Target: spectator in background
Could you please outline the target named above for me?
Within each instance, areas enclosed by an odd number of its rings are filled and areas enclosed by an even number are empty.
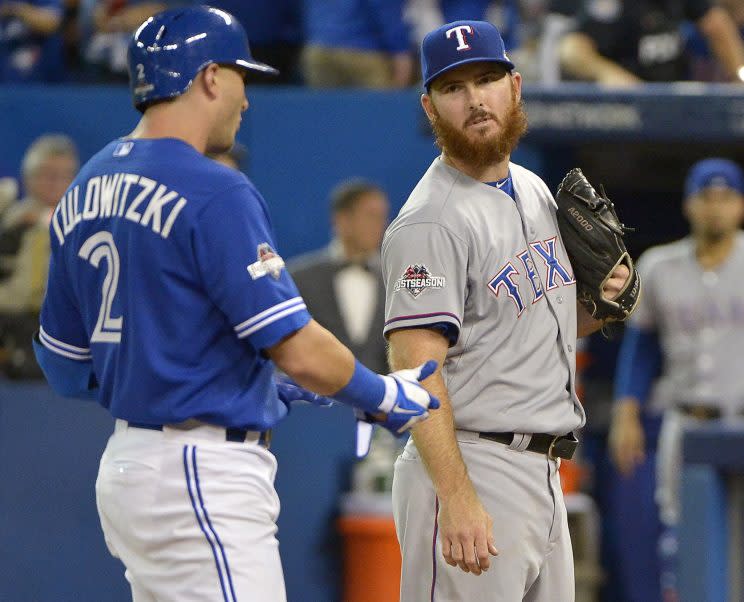
[[[618,359],[615,410],[609,437],[610,453],[621,474],[631,476],[644,458],[648,447],[640,418],[644,409],[665,410],[659,438],[656,467],[657,478],[656,497],[662,523],[667,529],[660,541],[663,600],[676,600],[675,567],[677,542],[674,530],[680,519],[679,479],[681,468],[681,440],[684,427],[720,418],[729,419],[744,416],[744,373],[741,368],[741,343],[744,338],[744,234],[739,229],[744,219],[744,174],[739,166],[728,160],[708,159],[698,163],[690,170],[685,187],[684,213],[691,225],[691,235],[679,241],[650,249],[639,259],[638,268],[644,283],[644,295],[628,325]]]
[[[212,0],[205,2],[211,6],[227,11],[236,17],[246,30],[250,43],[251,53],[257,60],[274,66],[280,72],[278,76],[264,76],[257,74],[252,77],[252,82],[264,84],[296,84],[300,82],[299,61],[302,45],[302,0]]]
[[[560,55],[560,44],[565,34],[576,29],[576,15],[580,13],[583,5],[583,0],[545,0],[545,14],[542,21],[538,52],[539,56],[539,61],[540,82],[547,84],[554,84],[560,81],[562,77]]]
[[[678,0],[671,2],[660,0],[638,0],[632,3],[619,0],[587,0],[578,22],[578,30],[564,35],[559,48],[562,67],[565,74],[576,79],[592,81],[612,86],[633,86],[645,81],[676,81],[689,79],[689,62],[685,53],[681,25],[686,19],[694,22],[711,45],[712,51],[725,70],[728,80],[744,82],[744,46],[730,14],[720,6],[714,6],[710,0]]]
[[[84,52],[85,62],[95,68],[97,79],[108,81],[128,82],[127,63],[127,47],[133,31],[149,17],[167,8],[171,5],[189,3],[170,0],[81,0],[80,16],[85,48]]]
[[[400,88],[412,84],[414,67],[410,30],[403,18],[403,0],[329,0],[325,1],[305,0],[303,11],[306,43],[302,58],[304,81],[312,87],[325,88],[333,87]]]
[[[492,22],[502,33],[502,37],[507,51],[514,51],[519,45],[520,4],[528,9],[541,0],[466,0],[406,0],[404,10],[405,20],[410,23],[413,30],[412,38],[419,47],[427,32],[451,22],[462,20],[478,20]]]
[[[25,196],[21,201],[10,204],[0,216],[0,277],[7,277],[13,270],[13,263],[26,230],[40,223],[47,223],[48,216],[64,193],[78,169],[78,157],[76,147],[69,137],[59,134],[50,134],[39,137],[28,148],[22,161],[21,171]]]
[[[686,24],[685,33],[687,40],[687,48],[690,55],[692,79],[699,81],[724,82],[729,79],[722,65],[716,60],[704,35],[693,24]],[[744,40],[744,2],[740,0],[719,0],[719,5],[730,13],[739,31],[740,37]]]
[[[64,79],[64,64],[62,58],[62,39],[58,32],[62,21],[63,9],[63,0],[36,0],[18,1],[0,0],[0,83],[35,82],[55,82]]]
[[[52,212],[77,172],[78,158],[74,143],[66,135],[44,135],[34,141],[25,154],[22,164],[22,176],[27,196],[3,214],[3,227],[0,233],[0,246],[4,255],[5,276],[0,282],[0,346],[4,352],[2,366],[5,373],[13,377],[37,377],[41,375],[36,364],[31,345],[31,338],[38,325],[38,316],[45,291],[50,253],[49,222]]]
[[[299,257],[289,265],[289,270],[309,310],[317,321],[351,349],[358,358],[373,370],[387,371],[386,348],[382,334],[384,322],[384,292],[379,253],[381,241],[388,222],[390,207],[385,193],[377,186],[367,181],[355,179],[342,182],[332,191],[331,198],[334,238],[328,247],[320,251]]]

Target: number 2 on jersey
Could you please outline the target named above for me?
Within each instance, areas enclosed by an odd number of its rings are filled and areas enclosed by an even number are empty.
[[[107,263],[107,271],[102,284],[102,299],[97,321],[90,339],[91,343],[97,342],[110,343],[120,343],[123,319],[121,316],[116,318],[111,318],[111,308],[117,289],[120,270],[120,263],[119,254],[111,233],[107,231],[101,231],[88,238],[83,244],[78,252],[78,256],[92,264],[95,268],[99,268],[101,259],[105,258]]]

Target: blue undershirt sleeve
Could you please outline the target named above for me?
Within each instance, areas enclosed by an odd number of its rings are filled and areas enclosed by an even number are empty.
[[[615,382],[615,399],[626,397],[632,397],[638,400],[641,405],[645,404],[653,381],[660,373],[662,363],[661,352],[657,331],[641,329],[636,326],[628,325],[625,330],[625,334],[618,355]]]

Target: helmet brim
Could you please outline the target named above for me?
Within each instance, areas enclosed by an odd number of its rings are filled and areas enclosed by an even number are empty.
[[[255,71],[271,75],[279,75],[279,70],[267,64],[256,61],[249,61],[242,59],[236,59],[235,64],[249,71]]]

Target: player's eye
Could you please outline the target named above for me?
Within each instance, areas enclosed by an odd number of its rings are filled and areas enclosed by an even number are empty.
[[[498,81],[502,79],[506,75],[506,71],[500,71],[491,71],[483,75],[479,79],[479,83],[486,84]]]

